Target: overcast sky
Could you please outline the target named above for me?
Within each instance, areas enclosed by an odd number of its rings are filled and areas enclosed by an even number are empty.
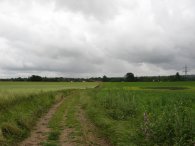
[[[26,77],[30,75],[35,74],[46,76],[82,77],[101,76],[105,74],[109,76],[122,76],[127,72],[133,72],[136,76],[145,75],[163,75],[174,74],[177,72],[183,73],[182,71],[185,64],[189,66],[190,74],[195,73],[195,0],[0,0],[0,78],[21,76]]]

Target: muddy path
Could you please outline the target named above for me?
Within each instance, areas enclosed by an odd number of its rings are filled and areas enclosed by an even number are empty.
[[[45,115],[39,119],[35,126],[30,135],[30,137],[29,137],[19,144],[19,146],[41,146],[41,143],[47,140],[47,135],[50,131],[50,127],[49,129],[48,124],[50,120],[56,111],[59,106],[63,103],[64,99],[63,97],[61,100],[52,106],[46,114],[47,115]]]

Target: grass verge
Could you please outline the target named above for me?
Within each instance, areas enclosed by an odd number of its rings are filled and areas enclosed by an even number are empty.
[[[16,99],[12,102],[8,102],[12,105],[10,106],[9,104],[6,106],[10,108],[5,108],[0,110],[0,129],[1,127],[0,134],[0,145],[6,145],[4,146],[11,145],[15,145],[19,142],[30,135],[30,131],[36,122],[39,117],[40,117],[60,98],[61,94],[60,92],[45,92],[43,93],[28,95],[25,97],[18,97],[19,103]],[[68,95],[68,90],[67,93]]]

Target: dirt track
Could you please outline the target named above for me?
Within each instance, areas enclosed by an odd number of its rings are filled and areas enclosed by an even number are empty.
[[[100,137],[101,136],[97,134],[98,129],[89,121],[84,111],[80,108],[79,107],[78,114],[78,118],[82,126],[82,131],[84,136],[85,144],[88,146],[110,146],[110,145],[104,138]]]
[[[63,103],[64,99],[62,99],[62,100],[54,105],[49,109],[48,113],[39,119],[35,127],[32,131],[30,135],[30,137],[29,137],[20,144],[18,145],[23,146],[41,146],[41,143],[47,140],[47,133],[49,133],[50,129],[48,128],[48,124],[50,120],[56,111],[59,106]]]
[[[104,137],[103,137],[98,134],[98,130],[90,121],[87,117],[84,111],[80,106],[78,100],[78,95],[71,95],[73,96],[68,96],[65,101],[64,98],[59,102],[54,105],[49,109],[48,113],[39,119],[35,127],[32,131],[29,137],[19,144],[21,146],[39,146],[44,145],[44,143],[48,141],[48,134],[52,131],[48,126],[49,122],[57,111],[59,107],[63,106],[63,102],[69,106],[65,106],[64,115],[63,119],[61,122],[61,129],[60,133],[59,138],[56,142],[57,142],[57,145],[64,146],[110,146],[110,144],[106,141]],[[68,113],[72,117],[77,124],[78,125],[80,125],[78,131],[78,127],[72,127],[67,125],[67,120],[71,119],[67,117]],[[71,110],[74,109],[74,113],[72,115]],[[80,134],[77,134],[79,130]],[[73,101],[78,101],[76,102],[71,102]]]

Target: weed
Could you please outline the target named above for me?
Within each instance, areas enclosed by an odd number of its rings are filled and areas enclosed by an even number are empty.
[[[57,143],[53,142],[49,141],[51,142],[46,142],[42,143],[42,146],[59,146]]]
[[[9,123],[6,123],[2,124],[1,130],[4,137],[8,138],[21,137],[22,133],[22,132],[16,125]]]
[[[48,140],[58,140],[59,138],[60,132],[58,131],[54,131],[50,133],[48,137]]]

